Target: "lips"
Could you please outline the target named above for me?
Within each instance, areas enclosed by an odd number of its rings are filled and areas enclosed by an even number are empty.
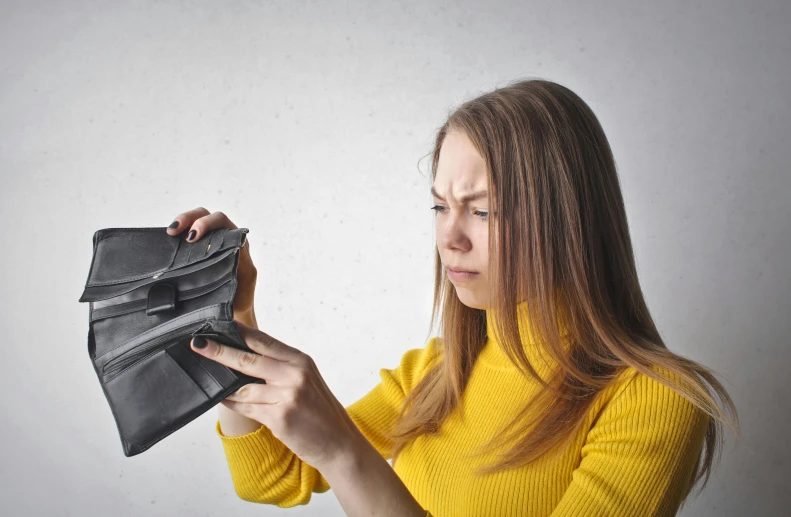
[[[472,271],[468,270],[454,268],[446,266],[447,269],[455,272],[462,273],[477,273],[476,271]]]

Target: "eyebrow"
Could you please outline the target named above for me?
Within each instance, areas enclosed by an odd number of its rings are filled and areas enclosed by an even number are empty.
[[[465,202],[474,200],[488,196],[488,191],[484,190],[476,193],[467,194],[460,197],[459,199],[461,203],[465,203]],[[431,190],[432,195],[443,201],[446,201],[446,199],[440,196],[433,185],[432,185]]]

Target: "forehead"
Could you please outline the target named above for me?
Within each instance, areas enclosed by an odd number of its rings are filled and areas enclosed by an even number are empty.
[[[448,189],[457,197],[464,193],[486,189],[487,185],[486,167],[483,159],[465,134],[458,131],[453,131],[447,134],[441,147],[434,184],[441,194],[445,194]]]

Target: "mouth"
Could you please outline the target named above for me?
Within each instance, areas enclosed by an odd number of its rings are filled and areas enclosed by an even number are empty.
[[[460,269],[453,268],[446,266],[446,270],[456,273],[477,274],[477,272],[468,270]]]
[[[473,271],[463,270],[457,270],[446,266],[447,273],[449,278],[455,281],[461,281],[470,280],[477,277],[478,273]]]

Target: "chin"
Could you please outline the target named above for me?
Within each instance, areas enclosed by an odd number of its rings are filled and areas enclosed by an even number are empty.
[[[485,310],[487,306],[486,297],[470,291],[466,289],[459,289],[457,286],[456,291],[458,299],[466,306],[475,309]]]

